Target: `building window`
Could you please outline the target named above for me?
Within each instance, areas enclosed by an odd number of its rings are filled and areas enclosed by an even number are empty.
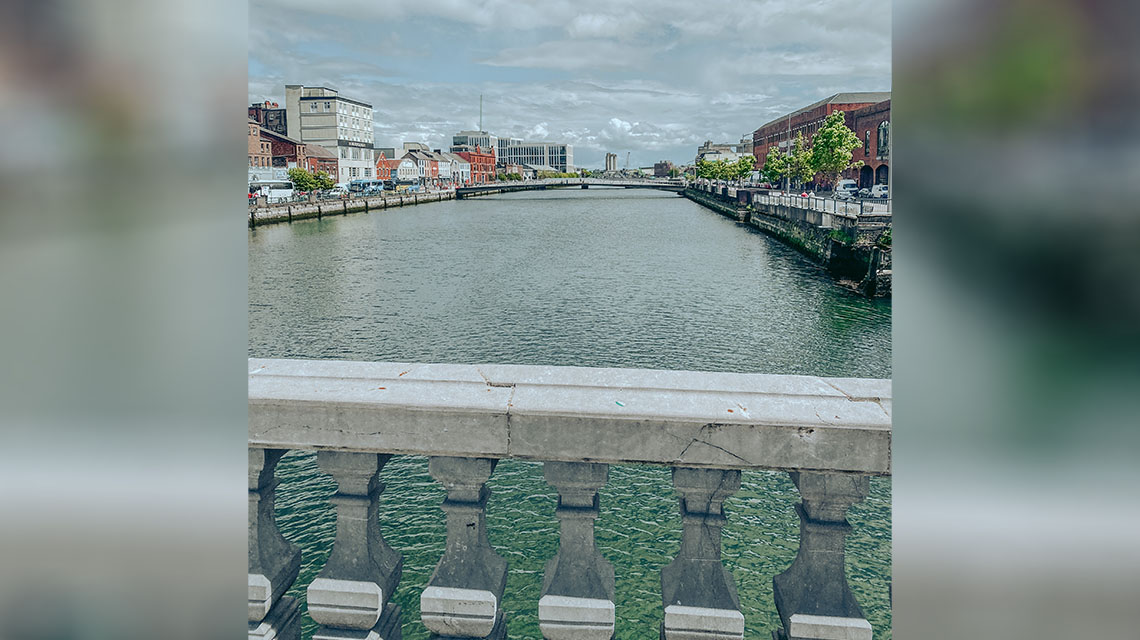
[[[315,102],[311,102],[313,103],[310,103],[310,111],[312,112],[316,112],[317,110],[317,105]]]
[[[324,111],[326,111],[327,112],[331,110],[331,102],[325,102],[324,105]]]
[[[864,155],[869,157],[870,153],[870,131],[866,129],[865,133],[864,148]]]
[[[364,170],[365,177],[371,177],[371,168],[367,166]]]
[[[888,155],[889,143],[889,121],[884,121],[879,125],[878,130],[877,155],[882,156]]]
[[[347,149],[343,147],[341,147],[340,151],[340,155],[342,159],[347,159]]]

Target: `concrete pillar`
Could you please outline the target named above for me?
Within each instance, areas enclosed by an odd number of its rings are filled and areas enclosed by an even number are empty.
[[[835,638],[850,640],[872,640],[872,628],[866,620],[847,583],[845,571],[845,539],[851,528],[846,519],[847,508],[867,497],[869,486],[868,477],[848,474],[809,472],[791,472],[790,476],[801,493],[801,502],[795,506],[800,519],[800,547],[796,558],[790,568],[773,578],[775,602],[783,627],[773,633],[773,638],[780,640],[821,640]]]
[[[741,612],[735,584],[731,575],[721,564],[721,532],[725,523],[723,501],[740,488],[740,471],[673,467],[674,489],[679,493],[683,529],[681,547],[675,560],[662,570],[662,588],[664,615],[661,637],[666,640],[685,640],[695,637],[710,640],[743,639],[745,618]]]
[[[368,637],[373,640],[400,639],[399,606],[389,601],[402,573],[402,556],[386,544],[381,535],[378,518],[379,495],[384,490],[377,474],[391,455],[327,451],[317,453],[318,466],[336,480],[339,491],[330,499],[337,509],[337,528],[333,549],[324,567],[307,589],[308,614],[320,625],[312,640],[360,638]]]
[[[301,555],[300,549],[282,536],[275,521],[274,508],[275,489],[278,482],[275,476],[276,465],[286,450],[251,449],[249,450],[248,483],[248,528],[248,604],[249,638],[280,638],[284,640],[298,640],[300,636],[298,604],[295,598],[282,596],[298,576]]]
[[[506,638],[506,621],[500,605],[506,584],[507,564],[489,544],[485,524],[485,511],[490,492],[485,485],[497,464],[497,460],[484,458],[430,457],[429,474],[446,488],[447,496],[441,507],[447,516],[447,542],[446,549],[420,599],[421,621],[434,634],[431,638]]]
[[[559,492],[559,499],[556,514],[560,522],[560,541],[558,553],[546,565],[542,593],[539,603],[540,628],[546,640],[608,640],[614,636],[615,616],[615,580],[613,567],[595,548],[594,522],[599,515],[599,497],[597,491],[608,481],[608,464],[589,463],[545,462],[544,469],[545,480]]]

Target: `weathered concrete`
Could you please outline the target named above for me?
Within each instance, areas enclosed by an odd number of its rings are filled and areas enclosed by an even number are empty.
[[[421,194],[376,196],[372,197],[321,201],[306,203],[293,203],[257,206],[249,209],[249,226],[254,227],[271,223],[288,222],[310,218],[320,218],[327,215],[338,215],[426,203],[442,201],[455,198],[455,193],[449,191]]]
[[[291,614],[286,611],[290,605],[280,603],[283,595],[296,579],[299,571],[301,555],[299,548],[285,539],[277,527],[274,512],[275,489],[278,482],[274,475],[276,466],[285,451],[269,449],[250,449],[248,470],[249,490],[248,583],[248,615],[251,637],[293,639],[298,637],[295,628],[295,612]],[[279,609],[275,614],[269,615],[274,608]]]
[[[559,497],[556,515],[560,522],[560,543],[558,553],[546,565],[539,607],[540,628],[547,640],[590,638],[606,640],[613,635],[615,620],[615,582],[613,566],[598,552],[594,542],[594,522],[599,514],[599,490],[608,480],[608,465],[591,463],[546,462],[544,466],[546,482],[557,489]]]
[[[791,473],[791,478],[801,493],[801,503],[795,507],[800,519],[800,546],[796,558],[790,568],[773,578],[774,597],[785,635],[790,640],[830,640],[849,636],[835,636],[841,629],[844,634],[862,628],[862,623],[852,624],[851,620],[866,620],[847,582],[845,570],[845,539],[851,528],[846,519],[846,512],[851,505],[864,499],[869,491],[868,477],[816,472]],[[847,620],[841,624],[824,624],[818,620],[809,623],[792,624],[795,615],[818,616]]]
[[[505,635],[506,625],[498,605],[502,599],[507,577],[507,564],[489,544],[485,523],[485,513],[490,491],[485,485],[495,467],[498,460],[482,458],[430,457],[429,474],[447,489],[447,497],[442,506],[447,516],[447,547],[421,597],[421,619],[425,626],[438,637],[476,638],[505,637],[491,635],[496,629]]]
[[[274,605],[267,615],[258,621],[250,620],[248,624],[248,640],[300,640],[300,615],[299,600],[284,595]]]
[[[645,463],[729,469],[825,470],[877,475],[890,473],[891,407],[890,381],[767,375],[504,365],[436,365],[251,359],[249,379],[249,442],[253,447],[283,449],[322,449],[427,455],[612,463]]]
[[[661,571],[663,607],[666,613],[661,635],[664,640],[675,640],[693,637],[724,639],[743,638],[744,622],[733,577],[721,562],[721,532],[726,520],[723,511],[723,501],[740,488],[740,471],[673,467],[673,483],[678,494],[682,518],[682,542],[677,557]]]
[[[399,629],[399,622],[386,619],[390,615],[398,615],[398,609],[387,606],[402,574],[402,556],[385,542],[380,532],[378,513],[379,494],[384,490],[377,474],[391,456],[354,452],[320,451],[317,455],[317,465],[337,482],[338,490],[331,500],[337,511],[337,531],[333,549],[324,567],[308,588],[307,601],[310,617],[321,626],[314,637],[346,639],[360,637],[360,632],[374,630],[379,634],[394,625]]]

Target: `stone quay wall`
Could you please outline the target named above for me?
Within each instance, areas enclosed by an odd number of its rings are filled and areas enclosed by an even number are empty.
[[[454,191],[431,193],[406,193],[371,197],[288,203],[249,208],[249,226],[254,227],[260,225],[351,213],[428,203],[454,199]]]
[[[889,240],[891,214],[882,212],[859,214],[797,206],[761,196],[761,192],[714,185],[694,185],[681,192],[683,196],[725,216],[758,229],[795,248],[823,266],[844,285],[872,297],[889,297],[891,293],[891,250]]]

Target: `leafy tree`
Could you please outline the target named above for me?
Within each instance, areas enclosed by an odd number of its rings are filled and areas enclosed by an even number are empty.
[[[746,155],[739,158],[732,166],[732,171],[734,179],[742,179],[746,177],[754,170],[755,164],[755,157],[751,155]]]
[[[674,167],[669,170],[669,175],[671,178],[675,178],[679,176],[680,175],[680,171],[678,168]]]
[[[296,190],[303,191],[314,191],[317,187],[317,181],[312,174],[303,168],[298,167],[287,170],[288,178],[293,182]]]
[[[812,163],[815,171],[821,173],[833,183],[837,181],[840,173],[849,168],[857,168],[862,166],[862,161],[852,163],[852,151],[861,144],[859,137],[845,125],[843,111],[837,111],[828,115],[824,123],[814,136],[811,149]]]
[[[323,190],[332,189],[335,185],[335,181],[326,171],[319,171],[314,177],[317,184],[317,188]]]
[[[789,177],[802,183],[809,181],[817,173],[812,152],[807,146],[803,137],[802,132],[797,132],[793,147],[792,153],[788,160],[788,175]]]
[[[769,148],[769,150],[762,169],[762,173],[768,181],[777,184],[781,182],[788,174],[788,158],[776,147]]]

